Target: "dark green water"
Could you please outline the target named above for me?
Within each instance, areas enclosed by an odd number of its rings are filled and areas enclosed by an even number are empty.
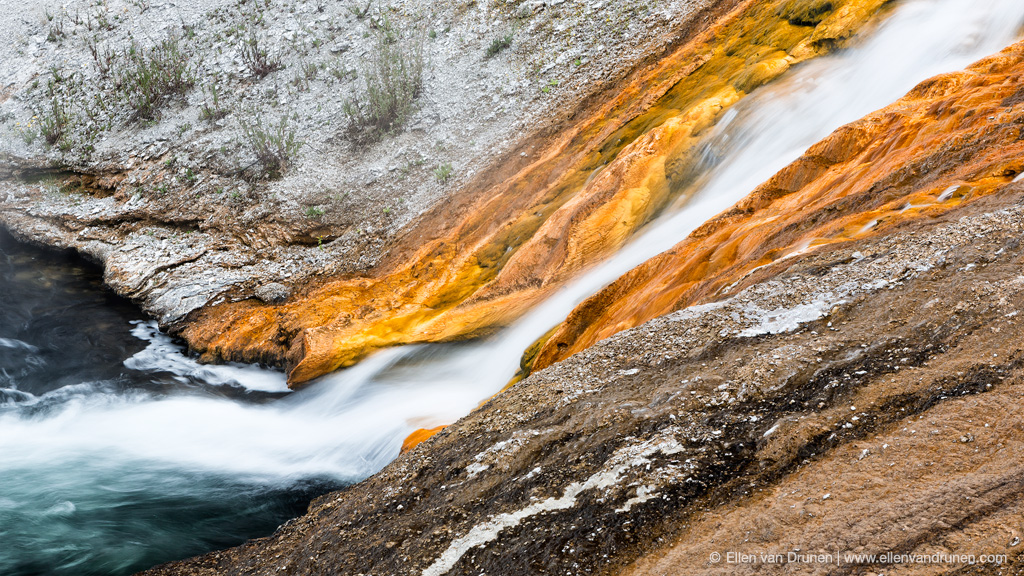
[[[125,575],[160,563],[230,546],[272,533],[279,524],[303,512],[310,499],[342,484],[345,473],[329,467],[297,467],[277,445],[271,454],[260,453],[263,437],[245,438],[282,394],[247,390],[245,378],[283,380],[279,374],[240,369],[227,373],[195,366],[168,338],[159,336],[135,306],[103,289],[98,270],[76,258],[17,245],[6,233],[0,232],[0,573],[4,575]],[[232,423],[243,427],[242,435],[229,433]],[[124,363],[138,354],[135,370]],[[224,426],[210,425],[220,418]]]

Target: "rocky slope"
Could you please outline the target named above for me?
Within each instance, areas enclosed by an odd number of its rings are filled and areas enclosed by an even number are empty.
[[[926,219],[1002,190],[1024,172],[1024,147],[1021,143],[1024,94],[1020,81],[1023,72],[1024,45],[1018,44],[961,72],[943,75],[924,82],[899,102],[841,129],[808,150],[802,157],[762,185],[732,209],[711,220],[676,247],[628,273],[578,307],[553,333],[536,356],[535,366],[540,369],[581,350],[614,333],[663,314],[728,295],[758,277],[753,272],[770,263],[791,258],[817,246],[883,233],[903,221]]]
[[[790,1],[744,2],[706,28],[698,20],[678,38],[682,45],[653,66],[620,83],[594,109],[577,111],[550,138],[534,140],[518,161],[503,163],[471,183],[466,194],[439,205],[413,224],[388,254],[387,261],[364,277],[327,281],[279,307],[251,301],[221,305],[197,312],[182,333],[192,346],[211,357],[248,361],[272,359],[287,364],[290,382],[299,383],[353,363],[377,348],[426,341],[440,341],[479,335],[511,321],[586,268],[614,252],[640,228],[686,191],[700,152],[697,145],[702,134],[749,91],[781,75],[792,65],[836,49],[877,15],[883,1],[853,0],[823,3],[812,15],[804,15]],[[711,5],[720,13],[732,5],[722,2]]]
[[[539,347],[532,374],[454,425],[417,435],[418,444],[375,477],[315,501],[308,512],[263,540],[153,569],[150,574],[962,574],[1023,573],[1020,546],[1023,353],[1019,311],[1024,299],[1022,96],[1024,43],[957,73],[933,78],[890,107],[839,130],[726,213],[583,304]],[[622,243],[689,188],[699,138],[731,104],[800,61],[834,50],[884,10],[882,1],[672,2],[665,31],[630,37],[628,25],[648,30],[660,14],[625,3],[615,47],[636,46],[599,74],[598,53],[559,52],[551,69],[517,70],[541,43],[601,33],[605,4],[443,4],[426,18],[415,3],[389,5],[374,16],[334,5],[264,2],[241,31],[228,32],[246,2],[178,11],[144,2],[91,4],[74,15],[45,14],[4,54],[13,61],[0,102],[8,116],[1,222],[23,238],[82,251],[104,262],[109,283],[179,330],[206,358],[288,363],[294,384],[350,363],[377,347],[477,335],[507,321]],[[100,57],[88,64],[89,45],[129,49],[128,27],[145,24],[153,36],[180,25],[149,16],[170,9],[207,55],[200,68],[230,86],[230,106],[294,104],[311,149],[281,181],[254,180],[245,149],[220,149],[245,131],[243,123],[192,127],[206,101],[190,91],[145,127],[119,105],[94,109],[107,93]],[[430,51],[445,64],[425,89],[443,92],[446,79],[471,77],[492,36],[519,20],[523,49],[484,60],[484,93],[507,76],[546,80],[532,96],[515,97],[493,117],[434,147],[449,129],[430,118],[459,122],[489,99],[427,99],[401,134],[361,149],[328,123],[345,103],[342,95],[322,117],[315,96],[333,87],[358,92],[347,71],[385,25],[384,14],[413,28],[416,20],[438,21]],[[78,127],[66,150],[32,141],[30,121],[45,89],[29,71],[66,58],[90,72],[49,71],[63,82],[96,81],[74,92],[107,128]],[[276,46],[288,65],[259,80],[246,74],[241,45],[218,51],[217,38],[238,35]],[[858,554],[986,555],[981,562],[904,563],[848,557]],[[543,76],[559,65],[578,73],[577,82],[616,78],[576,95]],[[444,189],[425,156],[443,150],[459,179]],[[389,221],[394,190],[408,187],[410,202]],[[340,75],[293,74],[322,60]],[[228,211],[221,195],[237,185],[241,204]],[[340,199],[323,200],[325,182],[339,182]],[[485,151],[462,141],[479,132]],[[779,553],[786,562],[758,560]]]
[[[810,207],[852,198],[796,225],[785,220],[791,211],[774,213],[783,224],[756,238],[800,242],[828,231],[857,230],[760,263],[760,269],[711,301],[666,314],[612,335],[519,382],[456,424],[444,429],[365,482],[315,501],[308,513],[269,536],[238,548],[156,568],[155,574],[1020,574],[1023,434],[1024,356],[1020,310],[1024,302],[1024,218],[1019,111],[1024,44],[1017,44],[965,71],[925,81],[897,105],[836,132],[732,211],[683,244],[698,243],[752,215],[756,231],[763,206],[817,189],[803,198]],[[847,175],[845,163],[867,151],[871,160],[855,162],[864,181]],[[865,218],[888,221],[865,228]],[[686,284],[664,283],[666,292]]]
[[[968,208],[977,214],[925,227],[909,223],[890,236],[821,249],[774,278],[749,287],[722,302],[689,308],[620,333],[527,379],[359,485],[316,501],[307,515],[248,545],[152,570],[150,575],[193,574],[795,574],[1002,574],[1019,573],[1022,425],[1019,403],[1024,384],[1021,319],[1024,212],[1018,205],[1024,186],[1015,184]],[[811,554],[860,553],[1009,555],[1003,565],[825,565],[809,563],[778,566],[713,563],[713,553],[786,553],[796,550]]]
[[[220,302],[253,299],[276,303],[315,279],[363,272],[377,265],[398,234],[428,208],[473,186],[484,167],[527,164],[536,144],[564,128],[563,109],[587,110],[611,85],[671,49],[693,28],[731,7],[735,1],[597,2],[321,2],[204,0],[185,4],[144,0],[85,2],[0,2],[0,16],[10,25],[0,54],[0,223],[25,240],[77,250],[103,263],[111,287],[136,300],[167,327],[203,307]],[[365,96],[369,62],[383,39],[396,38],[405,51],[424,57],[423,83],[411,115],[392,135],[367,143],[345,109]],[[172,42],[160,64],[179,63],[184,86],[158,98],[151,111],[140,113],[137,55],[159,54],[165,42]],[[265,180],[257,157],[257,140],[245,131],[256,125],[268,139],[281,131],[296,142],[282,180]]]
[[[430,4],[426,45],[433,71],[425,80],[423,102],[406,129],[366,148],[346,136],[343,111],[360,86],[349,75],[380,34],[401,43],[416,35],[426,4],[382,4],[366,16],[357,8],[311,3],[206,5],[177,14],[183,36],[148,4],[102,4],[72,16],[46,11],[47,24],[27,22],[25,44],[9,50],[26,65],[12,69],[7,102],[13,171],[29,182],[8,184],[0,215],[6,227],[36,242],[75,248],[104,262],[110,286],[137,300],[208,359],[286,364],[293,384],[352,363],[377,347],[469,337],[506,323],[584,268],[610,254],[682,192],[691,178],[699,136],[743,95],[800,62],[838,48],[878,14],[882,0],[811,1],[677,1],[658,9],[626,3],[614,9],[585,3],[475,5]],[[206,90],[220,84],[221,102],[193,90],[169,99],[155,119],[141,120],[117,100],[119,60],[148,49],[129,35],[137,27],[156,37],[164,33],[182,54],[195,53],[195,74]],[[243,145],[253,125],[290,130],[275,118],[290,119],[306,146],[298,165],[279,183],[241,186],[240,176],[252,176],[253,153]],[[82,128],[69,128],[43,156],[39,140],[25,149],[13,136],[31,141],[33,115],[54,116],[53,100],[83,101]],[[512,50],[488,58],[486,36],[514,29]],[[284,68],[259,78],[251,63],[260,46]],[[478,99],[448,87],[481,76],[485,91]],[[39,166],[74,168],[75,175],[38,173]],[[574,78],[571,83],[548,77],[560,66]],[[523,65],[550,57],[553,61],[529,72]],[[440,189],[450,170],[461,176]],[[524,90],[537,78],[545,81],[534,92]],[[481,118],[480,105],[494,108]]]

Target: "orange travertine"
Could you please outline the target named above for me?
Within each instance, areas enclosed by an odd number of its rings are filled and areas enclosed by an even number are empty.
[[[404,453],[412,449],[444,429],[446,426],[442,425],[431,429],[419,429],[410,434],[404,441],[401,448],[401,452]]]
[[[476,336],[508,323],[589,265],[611,254],[685,190],[697,158],[695,144],[721,113],[753,89],[781,75],[794,64],[835,49],[878,14],[885,0],[761,1],[746,0],[644,72],[638,72],[585,113],[569,119],[549,136],[525,143],[457,196],[419,218],[390,252],[387,261],[364,277],[328,280],[281,306],[250,301],[222,304],[195,313],[180,334],[207,359],[287,364],[292,385],[352,364],[374,350],[407,343],[449,340]],[[531,150],[528,159],[519,158],[519,151]]]
[[[937,216],[960,205],[999,191],[1024,170],[1024,87],[1024,43],[1019,43],[960,72],[942,75],[923,82],[899,102],[837,130],[728,211],[707,222],[674,248],[642,264],[578,306],[543,344],[532,369],[541,369],[616,333],[672,311],[734,293],[753,270],[820,245],[883,233],[897,224]]]

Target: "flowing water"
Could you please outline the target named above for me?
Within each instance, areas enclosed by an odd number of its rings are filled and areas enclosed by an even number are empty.
[[[707,140],[705,176],[688,202],[652,225],[620,253],[586,274],[513,325],[485,342],[415,346],[381,352],[347,371],[330,375],[298,392],[286,392],[282,373],[242,366],[200,367],[130,305],[101,290],[98,274],[79,262],[21,247],[0,235],[0,543],[0,574],[120,574],[270,533],[317,494],[368,476],[396,457],[403,438],[414,429],[450,423],[499,390],[515,372],[522,351],[585,298],[637,264],[675,244],[708,218],[728,207],[835,128],[896,100],[921,80],[940,72],[956,70],[1013,42],[1024,19],[1024,3],[1019,0],[906,0],[856,48],[800,66],[784,79],[750,96],[722,119]]]

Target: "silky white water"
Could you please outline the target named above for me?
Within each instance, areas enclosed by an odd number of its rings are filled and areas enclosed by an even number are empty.
[[[1024,19],[1024,3],[1019,0],[906,0],[860,44],[840,54],[801,65],[781,81],[755,93],[725,115],[708,140],[708,164],[701,188],[686,204],[651,225],[616,256],[588,272],[512,326],[486,341],[456,345],[424,345],[384,351],[348,370],[327,376],[300,392],[286,393],[281,373],[240,366],[200,367],[150,324],[112,321],[106,329],[131,335],[117,341],[123,356],[87,358],[81,366],[60,370],[59,345],[33,341],[31,331],[15,333],[41,311],[37,304],[8,313],[9,299],[0,304],[0,315],[26,319],[0,325],[0,542],[0,573],[110,574],[134,570],[151,563],[232,543],[255,534],[224,528],[224,517],[249,513],[264,518],[257,533],[295,510],[266,511],[265,501],[286,502],[297,486],[310,494],[367,477],[397,456],[403,438],[415,429],[453,422],[496,392],[515,374],[523,350],[560,320],[578,303],[639,263],[671,247],[704,221],[730,206],[835,128],[896,100],[923,79],[941,72],[956,70],[1013,42]],[[67,329],[87,334],[98,328],[82,323]],[[105,362],[113,368],[93,374],[89,366]],[[12,285],[20,281],[14,273],[3,281]]]

